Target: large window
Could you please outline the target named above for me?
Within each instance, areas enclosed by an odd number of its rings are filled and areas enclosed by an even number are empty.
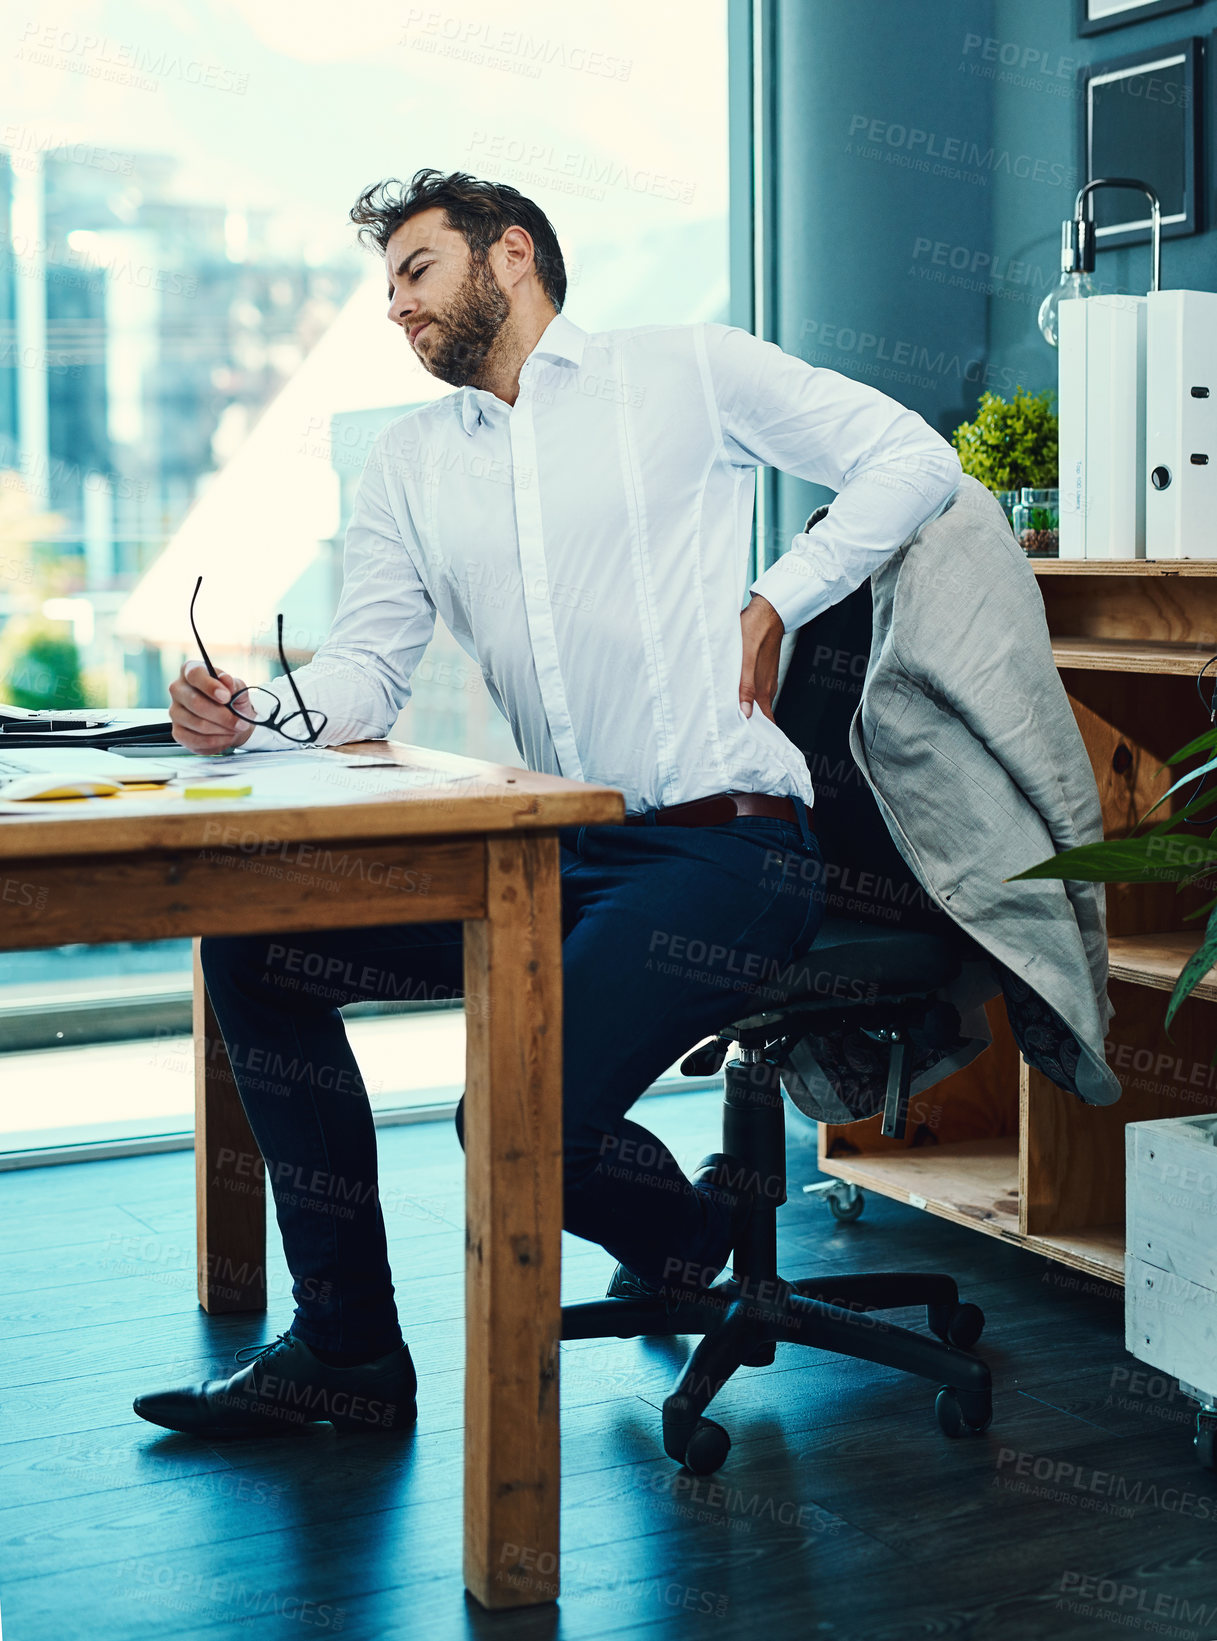
[[[374,255],[357,247],[346,213],[362,186],[431,165],[510,183],[535,199],[553,220],[569,267],[568,315],[586,329],[727,318],[727,104],[725,0],[596,0],[575,8],[555,0],[335,7],[322,0],[202,0],[177,8],[151,0],[73,0],[51,12],[11,13],[0,87],[0,698],[23,705],[164,704],[167,683],[192,649],[186,610],[196,576],[204,573],[199,625],[216,660],[253,681],[271,672],[275,613],[283,610],[290,651],[303,661],[323,637],[337,596],[343,531],[369,439],[392,416],[450,389],[422,371],[384,317],[384,276]],[[189,1115],[188,944],[77,949],[0,957],[0,1048],[9,1051],[0,1114],[0,1149],[183,1130]],[[439,629],[395,733],[418,743],[515,762],[516,750],[470,659]],[[367,1072],[380,1105],[424,1098],[460,1078],[458,1016],[359,1021],[360,1055],[375,1060],[379,1033],[410,1031],[410,1077]]]

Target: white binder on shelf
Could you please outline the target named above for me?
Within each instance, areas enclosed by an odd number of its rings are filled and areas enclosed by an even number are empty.
[[[1080,559],[1086,557],[1086,386],[1087,299],[1072,299],[1061,303],[1058,313],[1059,339],[1058,364],[1059,476],[1059,553],[1061,558]]]
[[[1145,462],[1146,298],[1114,294],[1066,301],[1059,309],[1060,553],[1063,558],[1130,559],[1145,556]]]
[[[1217,558],[1217,293],[1170,289],[1147,296],[1146,524],[1148,558]]]

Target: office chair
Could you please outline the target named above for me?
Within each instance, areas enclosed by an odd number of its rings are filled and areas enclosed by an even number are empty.
[[[738,1050],[726,1063],[722,1150],[727,1183],[741,1184],[753,1194],[751,1217],[735,1249],[731,1274],[703,1292],[682,1296],[606,1298],[562,1307],[562,1339],[702,1335],[663,1406],[663,1443],[668,1456],[700,1476],[718,1471],[731,1447],[728,1431],[703,1413],[737,1368],[772,1364],[778,1343],[805,1345],[901,1369],[941,1383],[934,1409],[946,1435],[980,1434],[992,1420],[991,1380],[988,1365],[968,1352],[985,1325],[980,1308],[960,1301],[956,1283],[949,1275],[907,1273],[825,1274],[788,1283],[777,1271],[777,1210],[786,1199],[785,1133],[780,1071],[784,1055],[808,1030],[829,1020],[856,1027],[889,1050],[882,1133],[898,1138],[905,1133],[914,1053],[920,1047],[947,1047],[957,1039],[959,1015],[932,995],[957,974],[970,945],[945,915],[915,893],[869,907],[851,897],[851,917],[826,916],[815,944],[799,968],[799,991],[758,1012],[727,1021],[714,1039],[689,1052],[680,1067],[687,1075],[708,1076],[719,1070],[732,1042]],[[861,689],[873,621],[869,582],[799,632],[775,713],[779,724],[807,757],[817,789],[816,824],[826,862],[857,861],[873,882],[915,884],[849,754],[845,738]],[[924,1304],[931,1337],[888,1323],[874,1313]]]

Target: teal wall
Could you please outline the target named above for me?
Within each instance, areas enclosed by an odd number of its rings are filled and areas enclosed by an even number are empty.
[[[1213,174],[1217,166],[1217,54],[1209,37],[1217,27],[1217,0],[1082,39],[1074,33],[1072,0],[992,0],[993,36],[1043,51],[1049,69],[993,82],[994,133],[997,145],[1067,155],[1075,168],[1081,164],[1078,108],[1071,66],[1104,61],[1195,36],[1206,38],[1202,88],[1204,143],[1201,172],[1203,234],[1163,239],[1162,266],[1164,287],[1217,290],[1217,228],[1215,224]],[[1059,272],[1060,220],[1041,190],[1017,186],[1004,179],[993,195],[992,237],[995,250],[1004,256],[1028,259],[1039,280],[1055,281]],[[997,366],[1034,388],[1056,385],[1054,354],[1042,344],[1034,327],[1035,312],[1024,313],[1016,303],[989,298],[989,354]],[[1149,242],[1098,252],[1095,276],[1104,290],[1144,293],[1151,279]]]
[[[1075,35],[1073,0],[732,0],[733,317],[793,353],[870,383],[914,408],[945,435],[972,413],[985,386],[1008,397],[1014,386],[1055,387],[1056,359],[1035,326],[1038,304],[1059,273],[1060,222],[1071,215],[1080,164],[1076,68],[1217,28],[1217,1],[1084,39]],[[1163,284],[1217,289],[1217,230],[1163,243]],[[769,481],[768,553],[781,549],[826,491],[780,476]],[[1149,277],[1149,245],[1100,252],[1096,274],[1105,289],[1144,291]],[[754,232],[762,236],[760,324],[744,249]],[[1217,53],[1209,51],[1205,71],[1209,130],[1217,123]],[[1204,221],[1213,222],[1212,137],[1202,172]],[[753,84],[765,87],[762,108],[748,105]],[[746,188],[750,164],[767,186]]]

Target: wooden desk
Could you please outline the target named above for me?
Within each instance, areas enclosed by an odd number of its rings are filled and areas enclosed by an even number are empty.
[[[552,1601],[558,1593],[561,1154],[561,955],[558,827],[621,821],[625,803],[617,791],[394,745],[396,761],[436,772],[433,791],[370,795],[328,791],[307,804],[155,797],[35,816],[0,815],[0,950],[92,943],[464,919],[467,1014],[466,1216],[465,1584],[489,1608]],[[265,1310],[265,1203],[257,1151],[199,975],[195,945],[196,1167],[199,1301],[208,1312]],[[477,772],[473,783],[444,783],[444,773]]]

